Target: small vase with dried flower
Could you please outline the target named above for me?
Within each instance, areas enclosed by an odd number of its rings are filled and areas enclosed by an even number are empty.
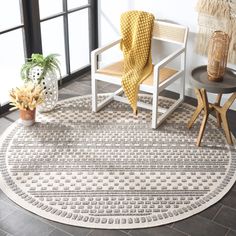
[[[20,123],[24,125],[25,126],[30,126],[34,124],[35,122],[35,113],[37,105],[41,104],[44,100],[44,91],[42,87],[31,82],[24,84],[23,86],[19,88],[15,88],[10,91],[10,103],[13,107],[12,106],[11,110],[15,109],[19,109],[20,113]]]

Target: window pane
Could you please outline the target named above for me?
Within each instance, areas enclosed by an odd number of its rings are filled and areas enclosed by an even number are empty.
[[[62,12],[62,0],[39,0],[40,14],[40,19],[42,19],[46,17],[48,17],[52,15],[56,14],[60,12]]]
[[[0,64],[1,65],[0,70],[1,77],[0,84],[0,103],[3,104],[8,102],[9,100],[9,93],[10,89],[22,83],[22,81],[20,78],[20,70],[25,60],[23,43],[22,30],[20,29],[18,30],[12,31],[8,33],[0,35],[0,53],[1,51]]]
[[[82,6],[87,5],[88,4],[88,0],[68,0],[68,9],[76,8]]]
[[[19,25],[22,23],[21,18],[20,7],[19,0],[15,0],[5,1],[1,0],[3,1],[0,1],[0,31]]]
[[[69,14],[69,35],[70,51],[70,55],[71,71],[73,71],[78,70],[78,69],[88,65],[89,63],[89,41],[88,20],[88,9],[84,9],[74,13]]]
[[[41,25],[42,41],[43,53],[45,57],[49,54],[56,53],[61,55],[58,58],[60,62],[61,66],[61,70],[62,76],[66,75],[65,53],[64,44],[64,38],[63,21],[63,17],[59,17],[54,19],[42,22]]]

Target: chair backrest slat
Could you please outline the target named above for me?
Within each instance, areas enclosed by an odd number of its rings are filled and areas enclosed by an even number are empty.
[[[154,39],[158,39],[160,40],[167,41],[180,44],[185,44],[186,41],[187,27],[182,26],[177,24],[169,23],[161,21],[155,20],[153,30],[153,35],[152,35]]]

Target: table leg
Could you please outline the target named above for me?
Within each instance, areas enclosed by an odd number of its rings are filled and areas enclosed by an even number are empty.
[[[220,113],[216,110],[215,110],[217,122],[219,128],[221,128],[221,120],[222,122],[221,118]],[[222,98],[222,94],[218,94],[216,99],[216,103],[215,101],[214,105],[219,106],[220,106],[221,98]]]
[[[188,128],[190,129],[199,115],[203,109],[204,107],[203,105],[203,101],[201,91],[200,89],[195,89],[195,93],[197,98],[198,104],[196,109],[194,113],[190,119],[187,125]]]
[[[213,105],[215,109],[220,115],[220,117],[222,121],[223,127],[228,144],[232,145],[233,143],[231,134],[229,128],[227,117],[227,112],[230,107],[236,98],[236,93],[233,93],[227,101],[221,108],[220,105]]]
[[[204,89],[202,89],[200,90],[202,99],[204,112],[204,116],[202,122],[199,133],[197,140],[197,146],[199,147],[201,143],[202,138],[206,125],[209,114],[209,106],[207,96],[206,90]]]

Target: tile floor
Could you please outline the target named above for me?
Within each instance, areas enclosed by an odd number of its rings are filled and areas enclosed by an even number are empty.
[[[236,183],[223,199],[208,209],[198,214],[184,220],[171,224],[163,226],[145,229],[131,230],[106,230],[90,229],[70,226],[54,222],[40,217],[25,210],[17,205],[7,198],[5,194],[0,189],[0,236],[8,236],[12,235],[17,236],[83,236],[166,236],[182,236],[186,235],[199,236],[236,236]],[[62,86],[60,90],[60,99],[63,99],[75,96],[90,94],[91,93],[90,84],[90,76],[88,73],[87,75],[77,79]],[[0,117],[0,135],[13,122],[18,118],[18,113],[17,112],[12,112]],[[236,137],[236,112],[230,111],[229,114],[229,118],[231,129]],[[108,92],[116,89],[116,86],[111,86],[104,83],[99,83],[99,92]],[[185,101],[196,106],[196,100],[188,97]],[[166,92],[162,94],[165,96],[175,97],[172,93]]]

